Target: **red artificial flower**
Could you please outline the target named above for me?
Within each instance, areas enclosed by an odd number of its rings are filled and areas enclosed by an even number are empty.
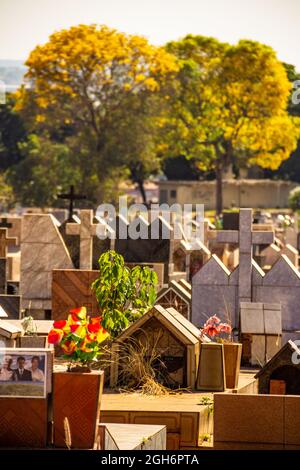
[[[86,309],[85,307],[81,307],[79,308],[78,308],[70,310],[70,311],[73,321],[83,320],[86,319]]]
[[[62,349],[66,355],[71,355],[76,349],[76,343],[74,341],[68,340],[69,341],[65,341],[61,346]]]
[[[70,324],[70,329],[71,333],[77,332],[76,331],[80,325],[76,323],[71,325]]]
[[[203,332],[211,337],[212,337],[219,333],[219,330],[217,326],[213,325],[208,325],[203,328]]]
[[[91,333],[98,333],[101,327],[101,317],[95,317],[90,319],[90,323],[88,325],[88,331]]]
[[[230,325],[226,323],[220,323],[219,328],[220,332],[224,333],[229,334],[231,333],[232,329]]]
[[[51,344],[59,344],[62,339],[64,335],[64,333],[62,330],[53,328],[48,334],[48,343]]]
[[[217,324],[221,322],[220,318],[215,315],[212,316],[206,321],[205,326],[210,325]]]
[[[109,337],[109,334],[102,326],[97,334],[97,341],[98,343],[102,343],[104,341]]]
[[[57,329],[62,329],[66,326],[67,322],[66,320],[58,320],[53,322],[53,327]]]

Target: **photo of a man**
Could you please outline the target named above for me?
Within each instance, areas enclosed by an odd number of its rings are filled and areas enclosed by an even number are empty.
[[[6,348],[0,348],[0,397],[16,397],[39,398],[45,398],[51,387],[47,381],[50,375],[47,371],[47,367],[48,363],[47,358],[51,354],[46,349]]]
[[[26,369],[25,368],[25,357],[21,356],[20,355],[17,359],[17,364],[18,368],[13,371],[13,380],[16,381],[32,381],[32,374],[30,370]]]

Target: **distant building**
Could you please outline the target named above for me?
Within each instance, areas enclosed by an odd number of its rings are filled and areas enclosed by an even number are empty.
[[[287,181],[280,181],[264,179],[227,179],[223,181],[223,208],[240,207],[273,208],[284,208],[288,207],[288,198],[290,191],[298,185],[298,183]],[[159,190],[159,202],[171,204],[177,203],[181,204],[196,203],[205,205],[205,209],[215,209],[216,195],[216,181],[173,181],[167,180],[158,182]]]
[[[118,191],[123,194],[130,198],[132,202],[137,203],[143,203],[141,193],[136,184],[128,182],[123,182],[118,185]],[[144,186],[145,191],[147,200],[147,202],[157,203],[159,194],[157,182],[153,181],[145,181]]]

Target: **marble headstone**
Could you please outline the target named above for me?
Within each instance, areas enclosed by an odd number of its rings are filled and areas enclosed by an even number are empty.
[[[72,261],[62,237],[58,230],[58,223],[52,215],[48,214],[25,214],[23,218],[23,223],[21,241],[21,264],[20,291],[22,298],[22,308],[37,310],[47,310],[51,308],[52,269],[73,269]]]

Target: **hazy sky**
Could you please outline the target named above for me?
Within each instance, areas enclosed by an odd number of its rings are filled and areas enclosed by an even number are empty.
[[[25,59],[34,47],[47,41],[48,36],[54,31],[81,23],[98,23],[107,25],[129,33],[137,33],[145,36],[155,44],[162,44],[169,40],[181,37],[188,33],[213,36],[234,44],[241,38],[254,39],[272,46],[277,51],[279,59],[294,64],[300,72],[300,0],[0,0],[0,59]]]

